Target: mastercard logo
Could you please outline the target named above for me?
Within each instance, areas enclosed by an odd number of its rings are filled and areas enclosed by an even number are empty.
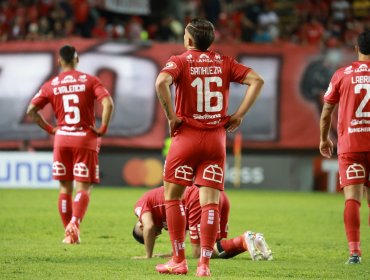
[[[159,160],[155,158],[148,158],[144,159],[138,158],[132,158],[123,166],[122,171],[122,177],[125,182],[130,185],[135,186],[142,186],[153,187],[161,185],[163,180],[162,174],[163,172],[163,163]]]

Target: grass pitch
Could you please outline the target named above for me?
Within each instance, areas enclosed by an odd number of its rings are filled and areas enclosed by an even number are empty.
[[[93,189],[89,209],[81,227],[82,244],[71,246],[62,244],[63,229],[57,209],[58,190],[0,190],[0,279],[195,279],[196,260],[188,258],[189,272],[187,276],[160,275],[153,268],[164,259],[155,258],[148,260],[134,260],[134,256],[144,255],[144,248],[133,239],[131,233],[136,219],[133,213],[133,205],[146,189],[134,188],[105,188]],[[248,252],[231,259],[226,260],[216,259],[211,261],[212,279],[369,279],[370,265],[370,240],[367,203],[363,201],[361,212],[363,264],[354,266],[349,266],[344,264],[348,256],[342,216],[344,201],[342,194],[269,192],[227,190],[231,203],[231,209],[229,223],[229,237],[237,236],[247,230],[263,232],[267,241],[274,253],[274,260],[269,262],[251,262]],[[164,231],[157,241],[155,253],[163,253],[170,252],[168,233]],[[188,243],[188,254],[191,247]]]

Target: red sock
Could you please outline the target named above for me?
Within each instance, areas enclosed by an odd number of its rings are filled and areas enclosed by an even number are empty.
[[[351,255],[355,253],[361,255],[360,244],[360,208],[361,204],[359,201],[352,199],[345,200],[344,219],[345,229],[348,243],[350,252]]]
[[[168,230],[172,245],[173,251],[173,260],[178,263],[185,259],[185,237],[186,221],[184,209],[182,204],[180,200],[165,200],[166,216]]]
[[[65,229],[72,217],[72,194],[62,193],[59,194],[58,203],[58,208],[60,216],[64,226]]]
[[[220,244],[222,249],[225,253],[225,258],[228,258],[233,257],[237,255],[246,251],[246,249],[243,244],[243,237],[241,236],[240,236],[227,240],[220,240]],[[219,249],[219,253],[221,253],[220,251]]]
[[[89,193],[86,191],[79,191],[76,195],[73,202],[73,212],[71,222],[75,223],[79,228],[79,226],[85,214],[88,207],[89,201],[90,200]]]
[[[218,204],[208,204],[202,207],[200,227],[200,233],[201,231],[200,240],[201,249],[200,262],[198,263],[209,265],[209,261],[212,255],[213,251],[213,247],[216,241],[219,228],[219,208]]]

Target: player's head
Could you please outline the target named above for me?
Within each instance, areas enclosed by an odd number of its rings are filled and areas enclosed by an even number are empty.
[[[143,227],[140,221],[138,221],[135,225],[133,229],[133,236],[136,241],[142,244],[144,244],[143,231]]]
[[[59,62],[63,68],[64,67],[67,66],[74,67],[77,65],[78,61],[78,55],[76,50],[75,47],[74,47],[70,45],[65,45],[59,49]]]
[[[210,21],[200,18],[193,18],[185,28],[184,40],[184,44],[187,49],[190,46],[202,51],[206,51],[210,46],[213,42],[215,37],[214,26]]]
[[[364,31],[366,32],[362,32],[358,37],[357,43],[358,49],[359,52],[364,55],[370,55],[370,31]]]

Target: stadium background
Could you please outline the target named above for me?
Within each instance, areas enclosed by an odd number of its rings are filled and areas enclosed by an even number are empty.
[[[191,17],[204,16],[214,23],[216,30],[216,41],[213,49],[232,56],[261,73],[266,82],[260,98],[240,128],[241,143],[232,135],[228,135],[228,155],[225,181],[228,188],[269,189],[309,191],[315,190],[336,192],[338,183],[336,159],[323,160],[318,153],[319,133],[319,116],[322,104],[322,96],[334,71],[355,58],[353,51],[356,35],[369,27],[370,1],[325,0],[277,1],[207,0],[115,1],[73,0],[69,1],[29,0],[2,1],[0,8],[0,161],[0,187],[57,187],[51,179],[52,139],[25,116],[27,104],[45,81],[58,73],[55,54],[62,44],[72,44],[77,47],[80,57],[79,70],[99,76],[112,94],[116,107],[108,135],[104,138],[100,159],[101,185],[154,187],[160,185],[163,159],[162,150],[167,134],[167,123],[157,100],[154,87],[155,78],[170,55],[183,52],[182,39],[184,26]],[[230,112],[235,109],[245,88],[234,84],[231,89]],[[43,112],[49,121],[54,121],[50,108],[45,108]],[[235,157],[241,149],[243,158]],[[98,117],[101,109],[97,106],[96,110]]]

